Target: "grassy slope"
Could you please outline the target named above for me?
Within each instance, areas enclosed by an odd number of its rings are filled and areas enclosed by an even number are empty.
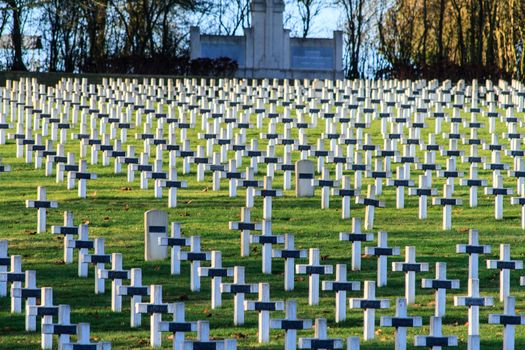
[[[142,329],[129,328],[129,302],[125,297],[123,313],[111,313],[109,283],[106,295],[94,295],[93,268],[87,280],[77,277],[77,264],[62,265],[62,240],[47,234],[36,235],[36,210],[25,208],[24,201],[35,197],[37,185],[48,186],[48,198],[59,201],[59,210],[49,210],[48,225],[61,224],[63,210],[74,210],[75,222],[89,221],[90,237],[106,237],[106,252],[120,252],[124,254],[124,268],[142,267],[144,284],[158,283],[164,285],[164,299],[170,302],[186,297],[186,315],[188,320],[208,319],[211,323],[211,335],[219,337],[238,337],[239,348],[282,348],[283,332],[271,331],[272,343],[263,346],[256,343],[257,317],[255,313],[247,313],[245,326],[233,327],[233,304],[231,296],[224,295],[222,309],[210,310],[210,280],[203,278],[201,293],[189,292],[189,266],[183,262],[182,275],[173,277],[169,273],[169,261],[148,264],[143,261],[143,212],[152,208],[168,210],[170,221],[181,221],[184,236],[201,235],[203,249],[222,250],[224,266],[246,265],[248,282],[266,281],[271,283],[272,300],[296,299],[299,303],[298,313],[301,318],[327,317],[329,322],[329,336],[343,337],[362,334],[363,314],[358,310],[348,310],[348,319],[340,324],[334,324],[334,293],[322,292],[319,306],[307,307],[307,279],[299,278],[294,292],[283,293],[283,262],[275,260],[273,276],[261,275],[259,248],[249,258],[239,259],[239,232],[228,230],[228,221],[239,219],[240,209],[244,202],[244,191],[239,190],[239,198],[228,198],[227,182],[223,180],[221,192],[211,192],[211,176],[207,174],[205,182],[196,183],[194,167],[190,176],[178,176],[189,182],[189,188],[179,191],[179,206],[175,209],[167,209],[167,192],[163,199],[154,199],[151,181],[149,190],[139,190],[138,176],[133,184],[127,184],[125,172],[115,176],[111,167],[89,166],[89,170],[98,174],[99,179],[88,182],[88,199],[80,200],[76,195],[76,190],[68,191],[64,183],[55,184],[54,178],[44,178],[43,169],[37,170],[14,157],[14,143],[0,146],[3,163],[12,165],[13,172],[0,175],[0,239],[9,239],[9,253],[23,255],[23,268],[37,270],[38,286],[53,286],[56,304],[65,303],[72,305],[72,322],[90,322],[93,338],[112,341],[114,348],[140,349],[149,347],[149,321],[145,316]],[[441,207],[429,207],[427,221],[417,220],[417,197],[406,197],[406,209],[395,210],[395,188],[384,187],[385,209],[376,210],[375,229],[388,231],[390,246],[416,245],[417,260],[431,263],[431,272],[418,274],[417,304],[409,307],[409,314],[423,316],[425,327],[409,331],[410,344],[414,334],[428,334],[428,318],[433,312],[433,292],[420,289],[420,278],[434,277],[434,262],[447,261],[449,278],[461,278],[461,289],[447,294],[447,314],[444,320],[444,333],[458,335],[461,348],[466,348],[467,330],[467,309],[452,306],[453,295],[466,295],[468,262],[466,256],[455,254],[455,243],[467,242],[467,228],[479,228],[481,243],[494,245],[491,259],[498,254],[498,243],[512,243],[512,258],[523,258],[525,250],[520,222],[520,208],[510,206],[509,199],[505,199],[505,218],[497,223],[493,218],[493,198],[480,193],[479,208],[468,209],[468,189],[457,184],[455,197],[463,197],[465,205],[453,210],[453,231],[441,232]],[[340,219],[340,199],[332,198],[330,210],[321,210],[319,190],[314,198],[295,198],[293,191],[286,191],[284,197],[274,200],[272,227],[276,233],[294,232],[297,246],[301,248],[320,247],[322,255],[328,255],[325,264],[347,263],[350,267],[350,245],[338,242],[338,231],[350,231],[350,221]],[[9,314],[9,298],[1,298],[0,303],[0,349],[32,349],[38,346],[40,339],[39,333],[25,333],[23,316]],[[483,349],[501,348],[502,327],[487,325],[488,312],[502,312],[502,304],[497,301],[495,307],[482,309],[480,313]],[[485,269],[486,256],[480,259],[481,294],[498,297],[498,271]],[[389,297],[393,306],[396,298],[404,294],[404,274],[389,272],[389,286],[377,290],[378,297]],[[393,329],[377,327],[376,340],[362,344],[362,349],[388,349],[393,347]],[[362,272],[349,274],[349,280],[375,279],[376,261],[372,258],[364,258]],[[517,296],[517,311],[524,307],[524,294],[518,284],[519,272],[512,272],[512,294]],[[376,144],[381,145],[378,122],[374,121],[370,129]],[[261,220],[262,202],[258,197],[251,220]],[[352,203],[352,216],[364,218],[364,207]],[[525,334],[518,330],[516,348],[525,347]],[[313,142],[321,134],[321,121],[317,129],[309,133],[309,141]],[[377,325],[381,316],[395,313],[392,309],[377,312]],[[434,185],[441,193],[443,180],[434,177]],[[78,152],[78,144],[68,140],[68,149]],[[193,147],[198,143],[195,130],[190,135]],[[134,130],[129,133],[128,141],[136,145]],[[482,139],[491,140],[486,130],[479,130]],[[282,186],[282,174],[277,174],[275,186]],[[171,347],[167,334],[163,334],[165,348]],[[486,171],[479,171],[482,178],[492,179]],[[435,125],[430,118],[425,135]],[[514,187],[515,181],[506,179],[506,185]],[[313,331],[299,332],[300,336],[309,336]],[[261,166],[258,177],[262,179],[265,168]],[[349,293],[348,297],[361,297],[361,293]],[[504,126],[498,121],[498,132],[503,132]],[[411,178],[417,180],[418,172],[413,170]],[[461,169],[468,172],[466,165],[458,163]],[[284,313],[276,312],[271,317],[281,317]],[[448,123],[444,123],[443,131],[449,131]],[[388,261],[401,261],[402,255]],[[255,130],[250,132],[251,137],[258,137]],[[446,144],[439,136],[438,142]],[[462,127],[462,132],[470,132]]]

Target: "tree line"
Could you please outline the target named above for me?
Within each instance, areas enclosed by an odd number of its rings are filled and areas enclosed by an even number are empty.
[[[287,8],[285,23],[297,36],[308,37],[316,34],[314,25],[325,7],[332,7],[339,15],[338,28],[344,32],[344,57],[345,73],[348,78],[468,78],[509,78],[523,79],[525,75],[524,43],[525,39],[525,1],[521,0],[285,0]],[[28,29],[40,34],[43,43],[39,57],[44,71],[157,74],[181,74],[204,73],[205,69],[219,75],[222,68],[232,71],[232,62],[190,62],[189,57],[189,25],[200,25],[203,32],[214,34],[241,34],[244,27],[250,26],[250,0],[0,0],[0,33],[11,41],[0,62],[3,69],[27,70],[27,49],[24,43],[24,35]]]

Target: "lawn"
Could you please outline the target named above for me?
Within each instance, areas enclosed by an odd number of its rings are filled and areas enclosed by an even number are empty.
[[[66,183],[56,183],[54,177],[44,177],[44,170],[15,157],[15,145],[13,139],[0,146],[1,163],[12,165],[12,172],[0,174],[0,239],[8,239],[10,254],[22,255],[23,269],[37,270],[37,286],[53,286],[55,304],[71,304],[71,322],[90,322],[92,338],[112,342],[114,349],[149,349],[149,318],[144,315],[141,329],[129,328],[129,299],[124,297],[122,313],[113,313],[110,309],[111,295],[109,281],[104,295],[95,295],[92,266],[87,279],[77,277],[77,253],[73,265],[63,264],[63,240],[49,234],[51,225],[62,225],[64,210],[74,211],[75,223],[89,223],[90,238],[105,237],[106,253],[119,252],[123,254],[125,268],[142,267],[144,284],[163,284],[164,301],[186,301],[186,320],[210,320],[212,338],[237,337],[239,348],[279,349],[283,347],[284,332],[272,330],[270,344],[257,344],[257,313],[247,311],[245,326],[233,326],[233,299],[231,295],[223,295],[223,307],[213,311],[210,306],[210,280],[202,277],[200,293],[189,291],[189,264],[183,261],[181,276],[170,276],[170,261],[144,262],[144,212],[154,208],[167,210],[170,221],[181,222],[183,236],[201,235],[203,250],[218,250],[222,252],[224,266],[245,265],[247,282],[267,282],[271,284],[271,299],[276,300],[297,299],[299,318],[327,317],[330,337],[362,336],[363,314],[361,310],[347,310],[347,321],[335,324],[335,297],[333,292],[321,292],[320,303],[316,307],[307,306],[308,278],[297,276],[295,291],[283,292],[283,259],[274,259],[272,276],[261,274],[261,247],[253,244],[250,257],[240,258],[240,233],[228,230],[228,222],[239,220],[245,191],[239,189],[237,198],[229,198],[227,180],[221,181],[221,191],[211,191],[211,173],[207,173],[204,182],[197,182],[195,164],[190,175],[182,175],[178,164],[179,179],[188,180],[188,189],[178,190],[178,207],[167,209],[167,189],[162,199],[154,199],[151,179],[148,190],[140,190],[138,172],[134,183],[128,183],[125,172],[113,174],[113,159],[110,166],[89,165],[88,170],[98,175],[98,179],[87,182],[87,199],[78,199],[76,190],[66,190]],[[485,196],[479,188],[479,206],[474,209],[468,208],[468,187],[461,187],[456,179],[454,198],[463,198],[463,206],[453,208],[453,230],[442,231],[442,208],[429,205],[427,221],[418,220],[418,198],[405,195],[405,209],[395,209],[395,188],[384,186],[381,197],[386,203],[386,208],[376,210],[374,231],[388,231],[389,245],[401,247],[401,256],[388,259],[390,263],[404,260],[404,246],[416,245],[418,261],[430,263],[430,272],[417,274],[416,304],[409,306],[408,315],[423,317],[424,327],[409,330],[409,344],[413,345],[413,335],[428,334],[429,317],[434,313],[434,296],[432,290],[421,289],[421,278],[434,278],[434,263],[444,261],[448,266],[448,278],[461,280],[461,289],[447,292],[447,311],[443,321],[445,334],[458,336],[459,348],[466,349],[467,333],[467,308],[453,306],[453,295],[467,295],[468,255],[455,253],[455,244],[467,242],[469,228],[479,229],[481,244],[492,244],[492,254],[480,257],[480,291],[482,295],[495,297],[495,307],[480,309],[481,347],[486,350],[502,348],[502,326],[487,325],[488,313],[502,313],[503,305],[498,301],[499,275],[498,270],[487,270],[485,260],[499,255],[499,243],[510,243],[512,259],[523,259],[525,254],[524,233],[520,226],[520,206],[510,206],[510,195],[504,199],[504,220],[494,220],[494,196]],[[348,280],[376,280],[377,260],[372,257],[363,257],[362,271],[350,273],[351,257],[351,244],[338,241],[339,232],[351,230],[351,220],[341,220],[341,199],[332,196],[329,209],[321,210],[319,189],[313,198],[296,198],[293,189],[273,201],[272,227],[275,233],[294,233],[297,248],[319,248],[326,264],[347,263],[349,268]],[[40,332],[28,333],[24,331],[24,316],[9,314],[10,300],[0,297],[0,349],[36,349],[40,342]],[[25,200],[36,199],[36,188],[46,186],[49,199],[58,201],[60,208],[48,210],[48,231],[43,234],[36,234],[36,210],[25,208]],[[376,312],[376,340],[361,343],[361,349],[393,349],[394,329],[379,327],[379,316],[395,314],[394,307]],[[393,307],[396,297],[404,297],[404,273],[388,271],[388,287],[376,289],[377,297],[390,299]],[[525,308],[525,292],[519,285],[520,271],[511,272],[511,294],[517,297],[517,312]],[[372,134],[374,143],[383,146],[379,120],[375,120],[365,132]],[[201,130],[201,118],[197,117],[196,127],[187,133],[193,148],[205,143],[196,137]],[[308,131],[308,142],[313,145],[324,130],[324,121],[320,120],[317,128]],[[256,197],[251,221],[260,221],[262,217],[262,198]],[[142,151],[142,142],[135,140],[135,133],[143,131],[141,127],[128,131],[128,144],[135,144],[138,152]],[[427,133],[434,130],[434,119],[428,116],[421,140],[427,141]],[[351,216],[364,219],[364,207],[353,202]],[[508,147],[509,142],[500,135],[506,131],[505,123],[498,119],[497,128],[501,143]],[[75,152],[78,161],[78,142],[69,138],[65,150]],[[525,333],[517,330],[516,348],[525,348]],[[443,179],[433,175],[433,185],[442,197]],[[259,133],[267,131],[267,119],[262,130],[250,129],[248,139],[259,137]],[[506,187],[516,188],[516,180],[503,172]],[[492,184],[492,173],[480,169],[479,176]],[[277,171],[274,181],[275,188],[282,188],[282,172]],[[489,129],[479,129],[479,137],[490,142]],[[171,348],[170,334],[163,333],[163,348]],[[468,165],[458,160],[458,166],[468,177]],[[262,180],[266,168],[262,163],[256,178]],[[435,138],[441,145],[448,145],[448,141],[439,135]],[[313,330],[299,332],[300,337],[313,335]],[[350,292],[347,297],[362,297],[362,292]],[[450,132],[450,123],[443,122],[443,132]],[[480,150],[480,154],[490,160],[490,151]],[[502,160],[512,166],[512,158],[502,155]],[[478,119],[488,127],[487,117],[479,115]],[[284,312],[274,312],[271,318],[282,318]],[[438,162],[444,166],[446,159],[438,154]],[[471,131],[461,125],[460,131],[468,135]],[[422,173],[412,169],[412,180]],[[469,147],[460,143],[460,148],[468,154]],[[268,143],[261,139],[259,148],[264,149]],[[282,154],[284,146],[278,145],[277,153]],[[250,163],[245,157],[241,170]],[[464,119],[470,119],[470,113],[462,113]],[[168,155],[165,151],[164,159],[167,170]],[[365,185],[372,183],[372,179],[364,178]],[[376,246],[375,240],[363,246]],[[282,132],[284,126],[280,123],[277,131]],[[423,154],[418,148],[418,156],[423,160]],[[300,155],[295,150],[293,161]],[[353,171],[344,171],[353,178]],[[393,174],[398,164],[392,164]],[[320,279],[332,280],[334,276]],[[196,334],[187,334],[188,339]]]

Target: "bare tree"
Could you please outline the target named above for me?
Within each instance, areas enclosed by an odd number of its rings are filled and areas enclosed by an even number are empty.
[[[27,1],[21,0],[5,0],[6,10],[9,10],[11,13],[12,24],[11,31],[11,41],[13,49],[13,55],[12,59],[11,70],[20,71],[26,71],[27,69],[24,63],[23,58],[23,41],[22,18],[25,7],[31,4]]]
[[[363,68],[366,54],[364,46],[370,46],[375,44],[375,40],[372,36],[373,26],[374,20],[378,11],[379,6],[377,2],[373,0],[335,0],[335,5],[342,9],[343,16],[343,30],[345,37],[345,56],[347,77],[352,78],[362,77],[364,73]]]
[[[302,36],[304,38],[308,37],[311,33],[313,22],[315,18],[319,16],[323,8],[323,0],[295,0],[301,24]]]
[[[251,0],[216,0],[212,2],[210,7],[208,8],[209,12],[205,19],[214,23],[211,27],[212,34],[223,35],[235,35],[241,29],[250,26],[250,8]]]

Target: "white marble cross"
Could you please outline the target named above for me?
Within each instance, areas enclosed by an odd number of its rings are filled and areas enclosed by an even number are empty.
[[[469,278],[477,279],[478,277],[479,258],[479,254],[490,254],[491,250],[491,245],[479,245],[479,235],[478,230],[474,229],[469,229],[469,244],[456,244],[456,253],[465,253],[469,255]]]
[[[211,267],[199,267],[198,274],[199,272],[199,277],[211,277],[211,308],[214,309],[221,307],[222,303],[221,293],[220,289],[221,287],[222,277],[233,277],[234,273],[233,268],[222,268],[222,255],[220,251],[211,251]]]
[[[504,301],[504,309],[503,314],[489,314],[488,323],[491,324],[498,324],[504,326],[503,337],[503,350],[514,350],[515,346],[515,327],[521,325],[525,325],[525,315],[516,315],[515,310],[515,297],[507,296]]]
[[[25,299],[25,309],[27,310],[29,306],[33,306],[36,305],[37,299],[41,299],[41,288],[37,288],[36,275],[36,271],[32,270],[25,270],[25,278],[24,287],[16,285],[19,283],[13,283],[11,288],[11,292],[12,304],[17,305],[21,305],[21,301]],[[26,331],[36,331],[36,316],[31,316],[26,311],[25,323],[25,327]],[[12,300],[14,299],[20,299],[18,300]],[[11,277],[12,275],[8,275]]]
[[[375,238],[373,233],[361,233],[361,219],[353,217],[352,220],[352,232],[339,232],[339,241],[347,241],[352,243],[352,270],[355,271],[361,270],[361,248],[362,242],[366,242],[371,241]]]
[[[431,188],[430,177],[427,175],[419,175],[419,188],[409,188],[408,192],[409,196],[414,195],[419,196],[419,210],[418,215],[420,220],[423,220],[427,218],[428,197],[437,195],[437,191],[435,188]]]
[[[163,303],[162,298],[162,285],[150,285],[150,302],[146,303],[142,302],[135,305],[135,309],[137,313],[145,313],[150,314],[150,343],[153,348],[160,347],[162,339],[161,336],[160,324],[163,314],[171,314],[175,313],[175,303]]]
[[[477,207],[478,203],[478,187],[482,187],[487,186],[487,181],[478,178],[478,168],[476,163],[470,165],[470,179],[460,179],[460,186],[469,186],[469,204],[471,208]]]
[[[122,280],[128,280],[130,277],[130,270],[123,270],[122,253],[112,253],[111,260],[112,268],[109,270],[104,269],[104,267],[100,270],[98,270],[98,277],[103,280],[107,279],[111,280],[111,308],[113,312],[121,312],[122,308],[122,296],[118,293],[118,289],[122,286]]]
[[[328,209],[330,204],[330,189],[339,186],[339,181],[331,180],[330,177],[330,173],[329,168],[323,167],[322,172],[321,179],[317,180],[312,180],[312,186],[321,188],[321,209]]]
[[[64,261],[67,265],[73,262],[73,249],[68,247],[67,246],[67,242],[73,239],[73,236],[77,235],[79,231],[79,226],[75,226],[73,218],[73,212],[69,211],[64,211],[64,226],[51,226],[51,234],[60,234],[64,236]]]
[[[42,317],[41,321],[42,325],[49,324],[53,324],[53,317],[58,316],[58,307],[53,304],[53,289],[49,287],[42,287],[41,290],[41,294],[40,305],[36,305],[28,306],[26,312],[31,316],[35,318]],[[41,341],[42,345],[42,349],[51,349],[52,345],[53,335],[43,333],[44,329],[42,327],[42,337]]]
[[[380,319],[380,327],[395,327],[395,350],[406,350],[407,344],[407,328],[416,327],[422,327],[422,318],[417,316],[416,317],[408,316],[407,313],[407,300],[404,298],[396,298],[396,311],[395,316],[382,316]]]
[[[190,240],[187,238],[181,237],[181,226],[179,222],[171,222],[171,237],[159,237],[159,246],[166,246],[171,247],[171,262],[170,269],[171,275],[180,275],[180,261],[179,257],[181,249],[181,247],[185,247],[190,245],[189,242]]]
[[[328,338],[327,331],[327,320],[324,318],[317,318],[315,321],[315,332],[313,338],[299,338],[299,349],[343,349],[343,339],[337,338]]]
[[[244,307],[245,311],[256,311],[259,313],[258,330],[258,339],[259,343],[267,343],[270,339],[270,312],[275,311],[280,311],[284,310],[284,301],[270,301],[270,285],[267,283],[259,283],[258,290],[258,301],[244,301]]]
[[[250,235],[250,243],[255,244],[262,244],[262,272],[265,274],[272,274],[272,244],[284,244],[284,235],[273,235],[271,221],[264,219],[262,223],[262,235]]]
[[[250,231],[253,230],[258,231],[262,230],[262,223],[254,223],[250,222],[250,207],[242,207],[241,210],[241,216],[240,221],[229,221],[229,230],[240,230],[240,238],[241,256],[244,257],[249,256],[250,250],[249,243],[250,245]]]
[[[452,207],[462,205],[462,199],[452,198],[453,192],[453,185],[444,185],[444,196],[441,198],[435,198],[437,197],[432,198],[432,205],[438,205],[443,206],[443,230],[450,230],[452,227]]]
[[[22,272],[22,257],[19,255],[13,255],[9,257],[10,265],[9,263],[10,269],[9,271],[0,272],[0,283],[7,288],[7,284],[11,282],[11,289],[17,289],[22,288],[22,284],[25,280],[25,273]],[[22,299],[11,293],[11,313],[22,313]]]
[[[179,256],[180,260],[190,261],[190,285],[191,291],[195,292],[200,291],[200,277],[198,273],[200,266],[200,261],[209,261],[211,258],[211,252],[202,252],[200,242],[200,236],[191,236],[190,239],[190,252],[180,251]]]
[[[100,342],[92,343],[90,337],[90,323],[78,323],[76,326],[76,331],[77,339],[76,343],[64,343],[62,349],[63,350],[75,350],[81,348],[90,348],[93,346],[95,346],[97,350],[111,350],[111,342]]]
[[[440,350],[444,347],[456,347],[458,344],[458,340],[456,336],[447,336],[443,335],[442,330],[442,317],[432,316],[430,319],[430,335],[426,336],[420,335],[416,335],[414,345],[417,347],[425,347],[429,348],[433,350]]]
[[[234,294],[234,325],[244,325],[244,304],[245,294],[251,294],[258,293],[258,284],[249,284],[245,283],[245,268],[242,266],[235,266],[234,268],[233,275],[234,279],[233,283],[221,283],[220,287],[221,289],[221,293],[229,293]]]
[[[387,186],[396,186],[396,208],[401,209],[405,207],[405,187],[409,187],[414,186],[414,182],[405,174],[405,168],[400,166],[396,169],[397,175],[397,179],[387,179]]]
[[[65,344],[70,342],[70,335],[76,335],[77,331],[77,324],[70,324],[70,306],[62,304],[58,306],[58,322],[54,323],[48,323],[42,325],[42,334],[49,335],[58,335],[58,348],[62,349]]]
[[[132,268],[130,271],[130,285],[126,286],[122,285],[118,287],[117,292],[120,296],[130,296],[130,328],[139,327],[141,324],[141,314],[136,311],[136,304],[141,303],[142,301],[142,296],[150,296],[150,290],[149,286],[142,285],[142,270],[139,268]]]
[[[376,199],[376,185],[368,185],[367,195],[366,197],[360,196],[356,197],[356,203],[365,205],[365,230],[373,230],[375,207],[385,207],[385,203],[382,201]]]
[[[342,219],[349,219],[351,216],[351,198],[359,195],[359,190],[351,187],[351,180],[349,176],[346,175],[341,177],[342,188],[338,189],[339,188],[332,188],[332,195],[341,197],[342,203],[341,208],[341,213]]]
[[[436,262],[436,279],[422,279],[422,288],[435,289],[435,311],[434,316],[439,317],[445,316],[446,308],[446,291],[449,289],[459,289],[460,285],[460,281],[447,279],[446,274],[446,269],[447,265],[443,262]]]
[[[90,264],[90,263],[95,265],[94,277],[95,281],[95,294],[105,294],[105,285],[103,277],[100,271],[104,270],[106,264],[110,264],[112,256],[108,254],[105,254],[104,248],[105,238],[96,238],[94,241],[94,254],[86,254],[79,257],[79,261],[81,260],[83,264]]]
[[[255,196],[259,196],[263,197],[263,220],[271,220],[272,216],[272,197],[278,197],[282,196],[282,190],[272,189],[272,184],[273,180],[272,177],[264,176],[264,184],[263,189],[255,191]]]
[[[307,258],[307,250],[295,249],[294,240],[293,234],[285,234],[284,249],[272,249],[272,258],[282,258],[285,260],[284,265],[284,291],[290,291],[294,290],[295,280],[295,259],[302,259]]]
[[[6,240],[0,240],[0,276],[7,271],[11,263],[11,260],[8,254],[8,241]],[[0,297],[3,297],[7,295],[7,281],[3,281],[1,277],[0,280]]]
[[[309,277],[309,286],[308,301],[309,305],[318,305],[319,301],[319,279],[320,275],[325,275],[333,273],[333,265],[320,265],[320,250],[317,248],[309,248],[309,264],[296,264],[296,274],[307,274]]]
[[[399,247],[388,247],[388,233],[381,230],[378,234],[378,246],[374,247],[365,247],[365,254],[370,255],[377,256],[378,263],[377,272],[377,283],[378,287],[382,287],[387,285],[387,271],[388,273],[387,260],[388,256],[395,256],[400,255],[400,251]]]
[[[487,269],[496,269],[500,270],[500,289],[499,296],[500,302],[504,302],[506,297],[510,296],[510,270],[519,270],[523,269],[523,260],[511,260],[510,248],[511,248],[509,244],[500,244],[500,260],[487,260]]]
[[[41,186],[37,187],[37,200],[26,200],[26,208],[34,208],[38,209],[37,218],[37,233],[42,233],[46,232],[46,224],[47,208],[58,208],[58,202],[54,201],[47,200],[46,193],[46,188]]]
[[[520,205],[521,207],[521,227],[524,231],[525,229],[525,185],[524,183],[518,192],[518,196],[516,197],[511,197],[511,205]]]
[[[210,330],[209,321],[197,321],[197,340],[185,340],[182,348],[185,350],[198,350],[202,349],[217,350],[237,350],[237,343],[235,339],[214,340],[210,340],[210,336],[209,334]]]
[[[164,182],[164,187],[168,188],[168,208],[177,208],[177,193],[179,188],[187,188],[187,181],[177,179],[177,168],[170,168],[168,178]]]
[[[360,291],[360,281],[347,281],[347,268],[346,264],[336,264],[336,279],[333,281],[322,281],[322,291],[334,291],[336,295],[335,300],[335,321],[338,323],[346,320],[346,304],[347,292],[352,291]]]
[[[510,188],[503,188],[503,176],[495,173],[493,177],[493,188],[485,188],[485,195],[494,195],[495,197],[494,201],[495,219],[499,220],[503,219],[503,196],[513,194],[513,190]]]
[[[94,241],[88,239],[89,228],[87,224],[80,224],[78,230],[78,235],[77,239],[71,238],[64,242],[64,249],[68,251],[67,255],[72,257],[74,248],[79,250],[78,257],[78,277],[88,277],[88,264],[84,263],[84,256],[88,254],[89,250],[94,248]],[[66,261],[66,263],[71,263],[72,259],[70,262]]]
[[[190,332],[197,332],[197,322],[193,322],[185,321],[185,306],[183,302],[176,302],[175,305],[175,311],[173,317],[173,321],[159,321],[159,332],[171,332],[173,336],[173,350],[183,349],[184,344],[185,340],[185,333]]]
[[[416,272],[427,272],[429,268],[428,263],[416,263],[416,246],[405,246],[405,262],[392,262],[392,271],[405,272],[405,296],[407,304],[411,304],[415,303],[416,279]]]
[[[364,340],[370,340],[374,338],[375,334],[375,309],[388,309],[390,306],[390,299],[377,299],[375,291],[375,282],[371,281],[364,281],[364,298],[349,298],[349,305],[351,309],[364,309]]]
[[[297,319],[297,302],[294,300],[288,300],[285,307],[286,309],[286,313],[285,318],[281,319],[270,319],[270,329],[279,329],[285,331],[285,339],[284,350],[295,350],[297,347],[297,331],[312,328],[312,321],[308,319]]]
[[[464,306],[468,307],[468,339],[469,349],[474,350],[479,350],[480,346],[479,337],[480,333],[479,326],[479,307],[493,306],[494,302],[492,297],[481,297],[479,293],[479,279],[469,278],[468,285],[468,296],[454,296],[454,306]]]

